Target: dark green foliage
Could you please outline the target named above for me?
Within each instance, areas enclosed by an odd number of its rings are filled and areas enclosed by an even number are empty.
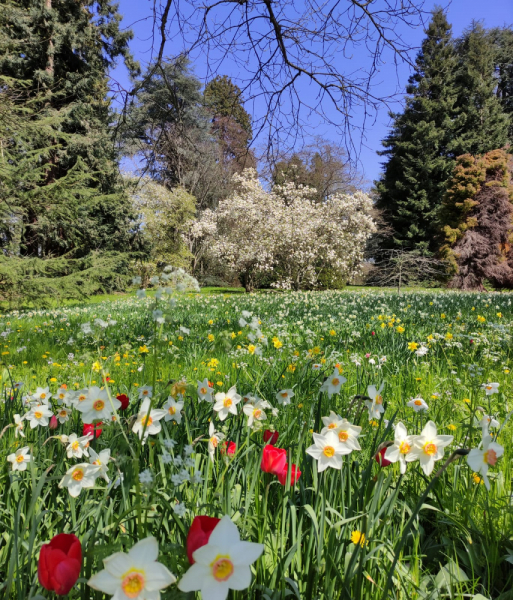
[[[205,105],[212,113],[214,121],[218,119],[229,118],[239,125],[245,134],[246,142],[247,146],[252,137],[252,128],[251,117],[245,109],[243,105],[242,93],[239,87],[234,84],[228,76],[218,76],[212,80],[206,85],[204,93],[204,99]]]
[[[7,257],[0,255],[0,301],[7,301],[11,306],[48,305],[52,302],[68,299],[81,299],[85,296],[117,290],[126,289],[130,278],[130,262],[128,254],[115,252],[101,253],[92,252],[84,258],[72,259],[65,257],[50,259]]]
[[[456,80],[458,95],[456,106],[458,113],[458,120],[452,147],[455,156],[466,154],[477,155],[502,147],[508,143],[508,130],[511,124],[511,119],[505,112],[496,93],[497,79],[495,74],[496,52],[489,33],[478,22],[473,24],[456,43],[456,49],[458,56],[458,66]]]
[[[426,32],[427,36],[417,57],[415,73],[410,77],[404,112],[392,115],[394,122],[392,130],[383,143],[385,150],[380,153],[387,158],[382,177],[377,184],[378,197],[377,206],[385,212],[385,217],[394,230],[393,245],[406,248],[424,250],[432,248],[436,231],[436,213],[445,192],[446,182],[451,172],[453,164],[452,142],[454,135],[454,121],[457,115],[456,103],[457,95],[455,76],[457,60],[452,41],[451,28],[442,9],[436,9]]]
[[[500,100],[504,111],[510,117],[509,136],[509,144],[513,143],[513,28],[500,28],[492,29],[489,34],[491,40],[495,51],[495,68],[497,79],[496,97]]]
[[[0,9],[0,68],[4,84],[2,91],[3,105],[16,106],[16,118],[23,122],[21,135],[13,135],[13,128],[4,121],[0,134],[4,153],[1,169],[10,173],[2,189],[2,244],[5,253],[15,256],[46,258],[61,256],[82,257],[95,250],[127,250],[130,246],[130,203],[121,183],[110,127],[113,117],[108,98],[107,69],[121,56],[131,70],[135,69],[126,46],[132,33],[120,31],[117,7],[109,0],[73,0],[45,1],[5,2]]]
[[[404,112],[392,115],[394,119],[392,131],[383,142],[385,149],[381,154],[387,158],[382,176],[376,187],[379,195],[377,204],[394,230],[392,246],[414,249],[436,251],[440,243],[438,215],[456,157],[463,154],[483,154],[507,144],[511,120],[505,111],[509,103],[510,84],[505,74],[499,85],[503,98],[502,105],[495,74],[499,54],[492,36],[476,22],[456,42],[451,39],[451,29],[441,8],[436,9],[416,61],[416,73],[410,78]],[[507,36],[505,32],[501,40],[503,73],[509,73],[506,43]]]

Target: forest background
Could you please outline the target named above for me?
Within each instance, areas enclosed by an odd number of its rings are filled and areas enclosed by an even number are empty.
[[[245,16],[235,10],[227,14],[237,36],[230,41],[216,34],[205,37],[195,1],[181,14],[172,2],[154,5],[154,10],[123,3],[25,0],[2,2],[0,24],[0,127],[2,184],[0,190],[0,295],[9,302],[43,302],[48,298],[77,298],[102,291],[125,290],[134,271],[147,283],[167,264],[188,269],[205,285],[243,284],[248,291],[260,287],[317,289],[343,286],[366,267],[365,281],[380,284],[426,280],[465,289],[513,288],[511,150],[513,103],[513,30],[507,23],[509,6],[497,3],[485,23],[470,19],[482,10],[472,6],[435,7],[431,13],[414,1],[403,12],[376,5],[374,14],[358,14],[358,2],[324,25],[331,37],[319,66],[312,57],[298,65],[319,40],[310,40],[300,24],[312,15],[312,3],[282,5],[275,13],[268,2],[252,3],[258,41],[254,46],[240,35]],[[372,183],[376,162],[368,157],[388,107],[392,126],[382,140],[381,171]],[[395,95],[407,71],[410,75],[402,101]],[[458,32],[454,34],[447,15],[456,17]],[[275,45],[282,60],[273,64]],[[231,56],[226,49],[229,44],[239,47]],[[379,17],[375,32],[368,27]],[[126,26],[131,18],[136,35]]]

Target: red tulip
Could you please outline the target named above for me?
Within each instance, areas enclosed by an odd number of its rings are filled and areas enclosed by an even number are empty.
[[[283,470],[286,463],[287,457],[285,449],[276,448],[270,444],[263,447],[263,454],[261,464],[261,469],[265,472],[279,475]]]
[[[121,410],[125,410],[129,405],[129,398],[127,395],[123,394],[120,394],[115,397],[121,402],[121,406],[120,408]]]
[[[295,464],[291,464],[291,479],[290,483],[292,487],[296,482],[297,482],[301,475],[301,473]],[[288,472],[288,464],[285,464],[282,473],[278,474],[278,478],[280,483],[285,486],[287,478]]]
[[[49,423],[49,429],[53,430],[57,429],[57,428],[59,424],[57,419],[55,415],[52,415],[52,416]]]
[[[372,336],[375,336],[375,332],[373,330],[371,333]]]
[[[49,543],[43,545],[40,552],[38,564],[38,574],[39,582],[46,590],[53,591],[58,595],[64,596],[68,594],[76,582],[80,574],[82,559],[82,553],[81,544],[78,538],[73,534],[68,534],[62,533],[53,537]]]
[[[279,436],[279,432],[277,431],[272,432],[269,430],[265,430],[263,436],[263,438],[264,442],[274,446],[275,445],[277,441]]]
[[[233,442],[224,441],[221,445],[220,450],[221,454],[224,455],[226,454],[230,456],[234,456],[236,452],[236,444]]]
[[[386,467],[393,463],[384,457],[384,456],[387,449],[386,447],[380,450],[374,457],[376,461],[382,467]]]
[[[196,516],[193,521],[189,530],[186,541],[186,548],[188,559],[190,564],[194,564],[193,554],[195,551],[208,543],[211,533],[221,519],[207,516]]]
[[[99,422],[95,424],[97,425],[89,424],[84,424],[83,426],[83,430],[82,434],[83,436],[90,435],[88,434],[93,435],[93,431],[96,438],[97,438],[101,435],[102,431],[102,430],[99,426],[103,423]]]

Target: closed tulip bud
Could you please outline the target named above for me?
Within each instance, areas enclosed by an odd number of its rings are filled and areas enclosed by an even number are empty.
[[[56,416],[54,415],[52,415],[52,416],[49,423],[49,429],[53,430],[57,429],[57,428],[59,424]]]
[[[129,398],[127,395],[123,394],[120,394],[115,397],[121,402],[120,410],[125,410],[129,405]]]
[[[50,542],[42,546],[39,557],[38,566],[38,578],[42,587],[49,591],[53,591],[58,595],[63,596],[68,594],[75,584],[80,574],[82,559],[82,553],[81,544],[78,538],[73,534],[69,534],[61,533],[52,538]]]
[[[263,439],[266,444],[269,444],[273,446],[275,445],[277,441],[279,436],[279,432],[277,431],[272,432],[269,430],[265,430],[263,435]]]
[[[385,467],[390,465],[392,463],[384,457],[387,447],[383,447],[375,456],[375,459],[381,467]]]
[[[92,424],[84,424],[83,429],[82,436],[90,435],[88,434],[93,435],[93,431],[96,438],[97,438],[101,435],[102,431],[103,430],[99,427],[103,424],[99,422],[94,425]]]
[[[208,543],[211,534],[213,530],[220,521],[218,518],[206,516],[196,516],[193,521],[189,530],[186,541],[186,548],[188,559],[191,565],[194,564],[193,554],[195,551]]]
[[[234,456],[236,452],[236,444],[233,442],[224,441],[221,445],[220,450],[221,454],[223,455],[227,454],[229,456]]]
[[[297,482],[301,475],[301,471],[297,468],[295,464],[291,464],[291,474],[290,485],[293,486]],[[282,471],[278,476],[279,481],[284,487],[286,484],[288,472],[288,464],[285,465]]]
[[[261,468],[263,472],[279,475],[281,474],[286,463],[287,457],[285,449],[276,448],[271,445],[266,445],[263,450],[263,454],[261,464]]]

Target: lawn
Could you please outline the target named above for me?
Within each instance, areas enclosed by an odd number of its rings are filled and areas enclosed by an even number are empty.
[[[185,598],[232,599],[394,599],[465,598],[508,600],[513,585],[512,434],[512,293],[477,294],[427,290],[394,293],[365,289],[326,292],[212,293],[117,297],[45,310],[15,311],[1,315],[3,408],[1,412],[0,597],[7,599],[51,598],[63,576],[41,559],[55,534],[75,534],[82,551],[74,578],[66,573],[70,600],[110,598],[138,598],[163,599]],[[196,516],[224,517],[196,551],[194,567],[190,546],[198,536],[188,530]],[[117,575],[103,573],[103,561],[118,551],[127,553],[139,543]],[[226,548],[216,547],[222,529]],[[235,536],[255,546],[239,545]]]

